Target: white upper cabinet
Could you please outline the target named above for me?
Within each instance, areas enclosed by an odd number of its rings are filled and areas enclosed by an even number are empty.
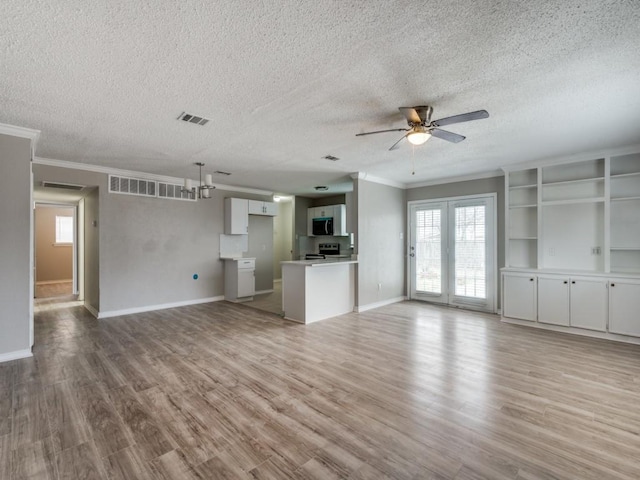
[[[229,198],[225,198],[224,225],[224,230],[225,234],[248,234],[248,199]]]
[[[254,200],[248,200],[248,213],[251,215],[277,216],[278,212],[278,204],[274,202],[266,202]]]

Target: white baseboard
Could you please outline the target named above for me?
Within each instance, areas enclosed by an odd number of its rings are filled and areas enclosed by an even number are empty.
[[[255,291],[254,295],[258,295],[262,294],[273,293],[274,291],[274,289],[266,289],[268,290]]]
[[[179,307],[220,301],[224,300],[224,296],[218,296],[214,297],[211,297],[177,302],[145,306],[113,311],[97,312],[97,318],[102,319],[120,316],[153,311]]]
[[[92,306],[85,301],[84,304],[85,309],[87,309],[96,319],[99,318],[99,312]]]
[[[0,354],[0,363],[6,362],[19,359],[31,357],[33,356],[31,349],[26,349]]]
[[[569,327],[547,324],[543,324],[533,321],[529,321],[502,317],[501,322],[546,330],[590,337],[640,345],[640,338],[617,334],[573,327]]]
[[[407,300],[407,297],[403,296],[393,298],[381,301],[364,305],[356,306],[354,309],[355,312],[360,313],[369,310],[400,302]]]
[[[73,279],[65,279],[61,280],[42,281],[38,281],[37,280],[36,285],[46,285],[53,284],[68,283],[73,282]]]
[[[273,282],[276,283],[281,283],[282,281],[281,277],[280,279],[274,279]]]

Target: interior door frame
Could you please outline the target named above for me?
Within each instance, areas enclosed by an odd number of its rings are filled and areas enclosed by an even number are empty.
[[[407,202],[407,223],[406,246],[407,255],[406,272],[407,298],[411,300],[430,301],[423,298],[417,298],[413,296],[412,280],[411,255],[410,257],[413,227],[412,207],[422,204],[447,204],[451,202],[480,200],[491,199],[493,206],[493,212],[488,212],[491,216],[493,244],[491,247],[492,261],[487,263],[487,307],[476,306],[472,302],[466,303],[450,302],[448,298],[446,302],[433,302],[453,306],[493,313],[497,312],[498,276],[498,218],[497,192],[488,193],[417,200]],[[442,274],[447,277],[447,289],[450,290],[452,275],[452,266],[448,265],[448,271]],[[449,297],[455,296],[449,291]],[[447,217],[454,216],[448,212]],[[448,223],[450,218],[446,218]]]

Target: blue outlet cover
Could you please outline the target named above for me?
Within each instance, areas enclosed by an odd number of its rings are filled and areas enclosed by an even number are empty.
[[[198,279],[198,274],[193,274],[193,279],[196,280]]]

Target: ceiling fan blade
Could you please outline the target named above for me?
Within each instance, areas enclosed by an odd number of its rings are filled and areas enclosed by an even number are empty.
[[[418,124],[422,121],[418,112],[414,107],[399,107],[399,109],[404,116],[406,117],[407,121],[413,123]]]
[[[432,136],[454,143],[458,143],[464,140],[466,137],[455,133],[443,130],[437,128],[433,128],[430,132]]]
[[[376,131],[360,133],[359,133],[354,136],[362,136],[381,133],[388,132],[403,131],[407,131],[410,129],[402,128],[397,128],[395,129],[391,129]]]
[[[489,114],[485,109],[476,111],[444,118],[431,122],[431,126],[438,127],[452,124],[465,122],[479,119],[488,118]]]
[[[402,137],[395,143],[389,148],[389,151],[396,150],[398,147],[400,143],[403,139],[407,137],[408,134],[407,134]]]

